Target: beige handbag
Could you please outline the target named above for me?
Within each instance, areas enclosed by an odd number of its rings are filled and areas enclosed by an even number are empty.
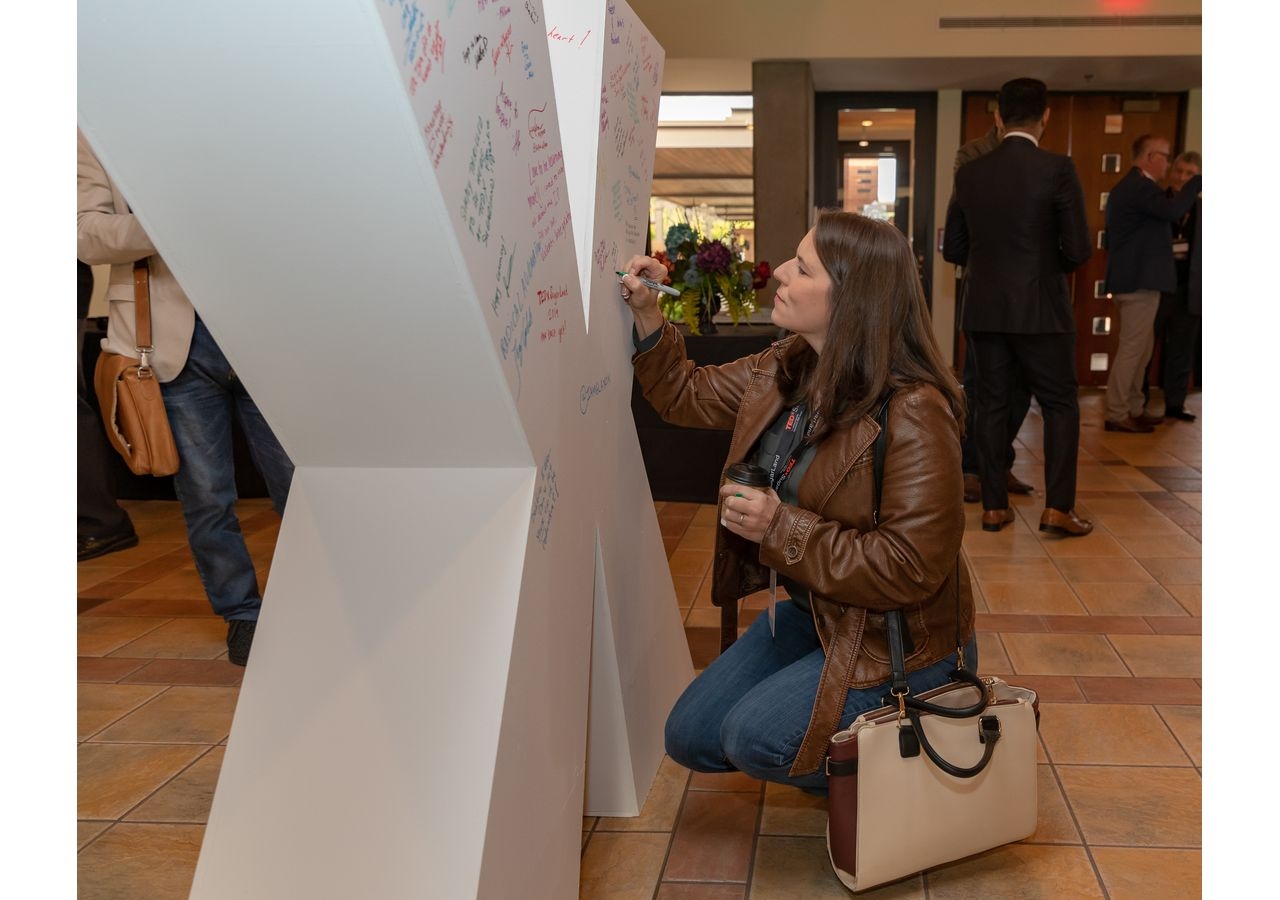
[[[991,677],[982,679],[986,696],[982,713],[964,718],[907,711],[905,705],[888,706],[864,714],[832,738],[828,762],[829,792],[828,852],[838,878],[851,890],[860,891],[1032,835],[1037,825],[1037,775],[1036,768],[1037,698],[1034,692]],[[922,694],[917,700],[956,710],[982,702],[983,691],[969,683],[953,683]],[[932,760],[933,755],[964,774],[950,774]]]
[[[136,357],[104,351],[98,358],[94,375],[94,385],[109,442],[136,475],[171,476],[179,470],[179,457],[165,409],[158,380],[148,361],[154,349],[151,336],[149,270],[146,260],[134,263]]]
[[[964,668],[963,647],[951,683],[912,697],[905,665],[905,637],[908,633],[901,609],[884,613],[892,669],[891,704],[863,714],[832,738],[826,765],[829,788],[827,843],[831,863],[842,884],[858,892],[1031,835],[1036,827],[1038,805],[1036,759],[1038,711],[1036,692],[993,678],[981,679]],[[887,398],[876,415],[881,429],[873,450],[873,523],[878,527],[889,405]]]

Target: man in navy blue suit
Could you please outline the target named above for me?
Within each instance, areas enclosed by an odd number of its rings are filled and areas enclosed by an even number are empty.
[[[1066,275],[1087,260],[1091,252],[1083,190],[1071,158],[1039,149],[1038,142],[1049,120],[1046,85],[1037,79],[1021,78],[1005,83],[999,93],[997,123],[1003,134],[999,147],[958,169],[946,221],[943,254],[947,261],[967,267],[961,321],[977,362],[977,429],[984,530],[997,531],[1013,520],[1007,481],[1008,422],[1014,373],[1018,372],[1039,401],[1044,418],[1045,506],[1039,529],[1066,537],[1089,534],[1093,523],[1075,516],[1074,506],[1079,435],[1079,409],[1075,368],[1075,325]]]
[[[1110,368],[1107,386],[1105,431],[1148,433],[1164,418],[1146,415],[1142,380],[1154,346],[1154,323],[1162,292],[1176,292],[1177,276],[1170,227],[1194,206],[1201,190],[1201,176],[1196,174],[1171,198],[1159,186],[1169,167],[1170,144],[1166,139],[1146,133],[1133,143],[1133,167],[1109,193],[1105,214],[1107,257],[1106,289],[1117,306],[1120,321],[1117,352]]]

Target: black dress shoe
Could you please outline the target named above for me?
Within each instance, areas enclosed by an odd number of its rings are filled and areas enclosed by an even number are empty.
[[[256,621],[233,620],[228,623],[227,639],[228,655],[229,661],[238,666],[246,666],[256,629]]]
[[[1175,410],[1165,410],[1166,417],[1188,422],[1196,421],[1196,416],[1182,409]]]
[[[130,531],[99,537],[78,536],[78,563],[111,553],[127,549],[138,545],[139,539],[135,531]]]

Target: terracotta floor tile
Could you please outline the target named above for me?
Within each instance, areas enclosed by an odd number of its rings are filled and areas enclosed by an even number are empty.
[[[1157,706],[1157,711],[1190,757],[1196,767],[1202,766],[1202,709],[1200,705],[1170,706]]]
[[[669,834],[637,833],[604,833],[597,831],[591,835],[582,858],[579,900],[650,900],[653,896],[662,871],[663,860],[670,838]]]
[[[161,686],[88,683],[78,685],[77,698],[77,737],[82,741],[100,731],[161,693],[166,688]]]
[[[113,651],[110,655],[137,658],[189,658],[212,659],[226,652],[226,622],[216,617],[173,619]],[[154,621],[149,619],[138,619],[135,621]]]
[[[166,618],[118,617],[95,617],[87,616],[77,618],[78,644],[78,654],[83,657],[98,657],[105,656],[114,651],[171,621]]]
[[[1136,516],[1151,517],[1157,514],[1155,508],[1145,500],[1130,494],[1093,498],[1077,502],[1077,512],[1105,521],[1109,516]]]
[[[1201,674],[1201,648],[1202,640],[1200,636],[1168,635],[1111,635],[1110,640],[1134,675],[1141,676],[1199,678]]]
[[[1126,677],[1082,677],[1077,680],[1088,702],[1092,703],[1183,704],[1199,704],[1201,700],[1201,689],[1192,678]]]
[[[1071,702],[1085,702],[1085,697],[1077,683],[1077,679],[1071,676],[1056,676],[1020,674],[1006,677],[1005,681],[1036,691],[1040,702],[1066,703]]]
[[[699,504],[691,522],[692,525],[713,526],[718,526],[718,509],[716,505],[712,504]]]
[[[977,615],[976,626],[979,631],[994,632],[1025,632],[1038,633],[1047,630],[1043,616],[1038,615],[1024,614],[981,613]]]
[[[1160,849],[1145,849],[1101,847],[1094,849],[1094,858],[1112,900],[1145,900],[1156,897],[1166,900],[1196,900],[1202,897],[1201,854],[1197,851]]]
[[[1201,778],[1194,768],[1175,768],[1100,766],[1059,766],[1058,770],[1069,802],[1082,828],[1086,841],[1093,845],[1199,847],[1201,843]]]
[[[682,536],[680,544],[680,548],[693,550],[704,549],[713,549],[715,545],[715,538],[717,530],[716,526],[706,526],[690,524]]]
[[[1099,564],[1096,560],[1084,559],[1061,559],[1055,560],[1064,578],[1074,586],[1083,583],[1150,582],[1154,580],[1149,571],[1133,559],[1125,558],[1107,559],[1105,564]]]
[[[205,828],[199,825],[118,824],[79,854],[78,865],[78,900],[169,900],[186,897],[189,893]]]
[[[1154,632],[1145,618],[1137,615],[1099,615],[1069,616],[1043,616],[1045,626],[1044,631],[1055,633],[1134,633],[1149,634]],[[1121,586],[1119,585],[1106,585],[1107,589]],[[1143,585],[1133,585],[1133,587],[1147,587]]]
[[[678,811],[689,779],[690,771],[664,756],[639,815],[635,817],[600,817],[596,824],[596,831],[662,831],[669,832],[674,828]]]
[[[1174,584],[1200,584],[1202,580],[1202,564],[1199,558],[1192,559],[1140,558],[1136,560],[1148,571],[1155,580],[1166,586]]]
[[[82,593],[87,589],[119,576],[128,571],[129,567],[93,566],[89,563],[80,563],[77,568],[77,577],[76,581],[78,593]]]
[[[126,821],[143,822],[206,823],[211,805],[225,751],[224,747],[216,746],[175,777],[125,817]]]
[[[1105,896],[1083,847],[1013,844],[929,871],[927,877],[930,900],[990,900],[994,898],[1017,898],[1021,900],[1102,900]]]
[[[669,562],[672,553],[677,549],[679,542],[679,538],[672,536],[662,536],[665,553]]]
[[[711,562],[712,550],[691,550],[677,548],[671,555],[669,562],[672,576],[701,577],[707,572]]]
[[[246,669],[223,660],[185,659],[152,659],[120,680],[123,684],[148,684],[224,686],[240,686]]]
[[[77,660],[77,681],[82,683],[89,682],[101,682],[106,683],[118,681],[136,670],[145,664],[144,660],[80,656]]]
[[[1137,536],[1119,538],[1125,550],[1136,558],[1169,558],[1200,559],[1202,555],[1202,544],[1198,540],[1185,533],[1154,536]]]
[[[193,571],[178,570],[151,581],[137,588],[126,596],[136,600],[159,599],[171,599],[176,598],[202,601],[208,604],[206,593],[197,573]]]
[[[998,614],[1042,614],[1085,615],[1086,610],[1070,586],[1064,581],[991,581],[983,579],[981,583],[988,610]]]
[[[1073,819],[1052,767],[1046,764],[1037,765],[1038,789],[1038,814],[1036,831],[1027,839],[1027,843],[1044,844],[1082,844],[1082,839]]]
[[[828,804],[826,798],[810,794],[791,786],[770,783],[765,786],[764,806],[759,827],[759,834],[825,837],[826,832]]]
[[[1202,634],[1203,620],[1200,616],[1172,615],[1170,616],[1149,616],[1145,617],[1148,624],[1153,632],[1159,634]]]
[[[1103,523],[1107,531],[1118,538],[1127,537],[1177,536],[1182,530],[1174,523],[1157,511],[1149,515],[1114,515],[1105,517]]]
[[[1165,588],[1191,616],[1199,617],[1202,613],[1202,584],[1196,583],[1194,584],[1164,584]]]
[[[852,895],[840,883],[831,867],[824,837],[761,836],[758,841],[749,900],[847,900],[851,897],[902,900],[924,900],[923,877],[918,875],[890,885]]]
[[[1150,706],[1109,704],[1054,704],[1041,702],[1040,734],[1054,764],[1103,765],[1141,765],[1170,766],[1191,765],[1188,757],[1154,709]]]
[[[1051,558],[1106,558],[1107,562],[1101,562],[1097,565],[1105,565],[1110,562],[1110,558],[1116,557],[1129,558],[1131,553],[1113,537],[1102,530],[1096,529],[1091,533],[1082,537],[1064,538],[1047,534],[1039,539]]]
[[[80,745],[78,751],[78,817],[82,819],[117,819],[148,796],[184,768],[207,748],[191,745],[137,745],[86,743]]]
[[[719,629],[721,620],[721,612],[719,608],[708,606],[693,606],[685,619],[686,628],[712,628]]]
[[[1000,634],[979,632],[977,636],[978,644],[978,671],[984,675],[1008,675],[1014,671]]]
[[[687,608],[692,606],[702,579],[698,577],[688,576],[673,576],[672,581],[677,600],[677,605],[682,608]]]
[[[998,532],[988,532],[982,531],[979,524],[977,528],[966,531],[963,541],[965,551],[970,557],[1017,558],[1038,558],[1048,555],[1040,540],[1025,530],[1013,530],[1007,527]]]
[[[765,783],[741,772],[721,773],[704,773],[692,772],[688,786],[689,790],[721,791],[730,792],[759,792]]]
[[[1185,612],[1183,608],[1164,587],[1153,582],[1074,582],[1073,588],[1091,617],[1124,616],[1170,616]]]
[[[708,884],[667,882],[660,885],[655,900],[745,900],[745,885],[737,884]]]
[[[1047,556],[1043,558],[1017,559],[981,558],[971,559],[970,564],[974,575],[985,583],[996,582],[1062,582],[1062,576],[1057,567]]]
[[[100,821],[78,820],[77,825],[77,849],[81,850],[94,839],[103,833],[115,823],[108,821]]]
[[[1018,673],[1052,675],[1128,675],[1128,671],[1105,637],[1098,635],[1051,635],[1007,634],[1002,637],[1014,670]]]
[[[113,725],[95,736],[94,742],[215,744],[229,735],[239,689],[235,687],[176,686],[170,688],[154,700],[119,720]]]
[[[203,591],[197,596],[140,596],[138,591],[134,591],[117,598],[109,600],[95,608],[89,615],[123,616],[216,617]]]
[[[672,843],[663,878],[676,881],[746,881],[760,799],[757,793],[720,793],[699,791],[688,793]]]
[[[1202,492],[1175,492],[1175,496],[1192,507],[1198,510],[1202,510]]]
[[[686,639],[689,646],[693,666],[696,671],[704,668],[720,654],[720,630],[717,612],[717,624],[713,627],[694,627],[687,624],[685,628]]]
[[[1116,467],[1116,477],[1120,482],[1131,490],[1138,491],[1158,491],[1163,489],[1161,485],[1137,469],[1122,467]]]

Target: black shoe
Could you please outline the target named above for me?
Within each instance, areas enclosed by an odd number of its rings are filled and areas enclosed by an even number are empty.
[[[1196,421],[1196,416],[1182,409],[1171,410],[1165,410],[1165,417],[1177,419],[1182,421],[1191,422]]]
[[[256,628],[256,621],[233,620],[229,622],[227,636],[228,659],[232,663],[239,666],[246,666],[250,652]]]
[[[139,539],[135,531],[131,529],[129,531],[101,537],[94,537],[78,536],[78,563],[111,553],[131,548],[138,545]]]

